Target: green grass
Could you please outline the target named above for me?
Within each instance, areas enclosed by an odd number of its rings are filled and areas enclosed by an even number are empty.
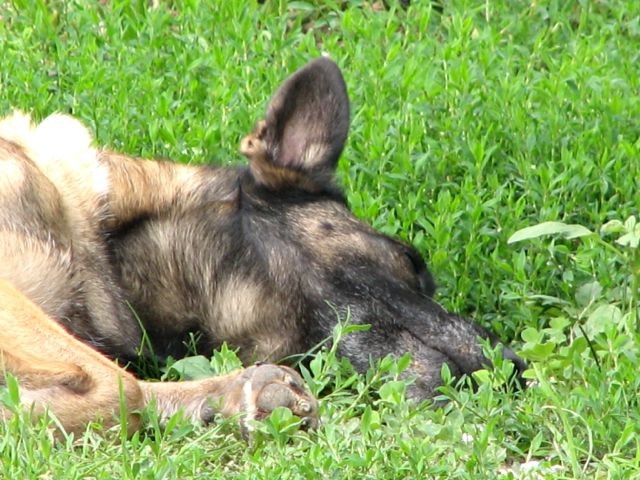
[[[365,1],[289,2],[284,1],[164,2],[152,9],[146,1],[111,1],[101,5],[78,0],[1,3],[0,8],[0,114],[19,107],[40,119],[55,111],[69,112],[83,119],[96,133],[98,143],[135,155],[172,158],[184,162],[230,164],[244,161],[237,152],[239,141],[262,114],[269,96],[287,74],[322,52],[328,52],[343,68],[352,101],[352,131],[340,165],[340,178],[355,213],[382,231],[411,241],[427,258],[440,287],[438,299],[446,306],[491,328],[531,359],[531,388],[517,395],[498,388],[509,366],[478,374],[479,389],[443,387],[450,402],[415,406],[403,400],[404,383],[395,378],[402,365],[387,361],[360,377],[330,352],[323,352],[306,375],[316,392],[333,383],[333,392],[321,400],[322,426],[315,434],[297,433],[283,411],[264,424],[252,445],[243,443],[233,420],[206,429],[177,421],[161,432],[150,411],[149,429],[124,442],[117,431],[53,443],[48,427],[15,419],[0,425],[0,471],[5,478],[400,478],[640,478],[639,337],[637,327],[638,245],[615,242],[623,233],[603,233],[575,239],[547,236],[511,244],[506,241],[516,231],[548,220],[581,225],[597,233],[608,222],[638,216],[640,181],[640,3],[633,0],[562,1],[447,0],[442,14],[430,10],[427,0],[406,9],[375,10]]]

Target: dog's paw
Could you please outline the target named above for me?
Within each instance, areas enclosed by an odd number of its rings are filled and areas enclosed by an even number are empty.
[[[307,390],[303,380],[298,373],[289,367],[270,364],[258,364],[246,369],[243,374],[244,380],[242,391],[242,409],[245,414],[242,423],[243,434],[247,436],[252,430],[252,420],[261,420],[265,418],[275,409],[279,407],[285,407],[290,409],[292,413],[302,419],[303,428],[314,429],[318,424],[318,402]]]

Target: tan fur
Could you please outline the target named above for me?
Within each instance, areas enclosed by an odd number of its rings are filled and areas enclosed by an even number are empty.
[[[127,426],[130,433],[140,426],[140,410],[153,402],[164,420],[179,410],[194,420],[209,421],[214,411],[227,416],[255,411],[261,398],[254,395],[249,406],[242,392],[269,377],[268,382],[290,392],[292,406],[301,405],[296,414],[314,418],[318,410],[314,399],[303,390],[290,387],[285,379],[295,375],[297,386],[303,381],[289,369],[268,365],[256,366],[221,377],[192,382],[142,382],[63,329],[66,319],[58,316],[74,293],[71,278],[81,281],[88,300],[100,312],[108,312],[109,265],[98,234],[146,213],[158,212],[178,195],[186,197],[198,191],[199,183],[191,168],[174,164],[133,159],[109,152],[98,151],[92,145],[91,135],[81,123],[66,115],[53,115],[35,127],[28,116],[18,112],[0,122],[0,384],[8,371],[20,381],[22,404],[37,415],[50,409],[68,432],[79,432],[91,421],[100,420],[108,427],[118,421],[122,395],[127,411]],[[108,322],[100,327],[107,338],[129,335]],[[0,415],[6,417],[13,413],[0,408]]]
[[[322,187],[306,174],[276,165],[269,157],[267,151],[267,147],[263,139],[265,132],[266,125],[264,121],[260,121],[252,133],[243,138],[240,145],[240,152],[250,160],[250,167],[254,177],[257,182],[272,190],[279,190],[294,186],[313,193],[320,191]],[[309,156],[320,154],[324,149],[324,145],[312,145],[309,151],[307,152]]]
[[[109,172],[110,188],[108,194],[108,202],[109,208],[108,217],[103,220],[107,228],[114,228],[141,215],[155,213],[163,210],[177,195],[191,191],[197,188],[199,184],[194,169],[188,166],[174,163],[131,158],[111,152],[105,151],[99,154],[99,159]]]
[[[129,426],[132,430],[139,427],[139,417],[136,411],[143,407],[142,394],[137,381],[131,375],[71,336],[6,281],[0,281],[0,350],[3,361],[3,368],[17,377],[22,382],[21,397],[22,402],[37,413],[41,413],[48,408],[53,412],[67,431],[79,431],[91,421],[104,420],[107,426],[113,423],[119,407],[119,387],[121,383],[129,413]]]

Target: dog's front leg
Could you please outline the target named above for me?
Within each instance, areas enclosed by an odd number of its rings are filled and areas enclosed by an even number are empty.
[[[288,367],[269,364],[260,364],[225,375],[196,381],[174,382],[140,382],[145,405],[154,402],[162,420],[167,420],[170,416],[179,411],[189,418],[206,423],[212,421],[216,413],[226,417],[240,415],[243,434],[247,434],[252,430],[251,421],[264,419],[277,407],[286,407],[302,419],[305,427],[312,428],[317,425],[318,405],[316,400],[306,389],[303,381],[297,372]]]

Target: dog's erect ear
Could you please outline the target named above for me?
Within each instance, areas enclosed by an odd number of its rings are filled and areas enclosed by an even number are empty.
[[[265,142],[272,161],[282,167],[307,170],[324,169],[334,169],[345,142],[349,126],[349,106],[345,83],[339,69],[335,63],[327,58],[320,58],[313,61],[286,80],[273,97],[267,111],[265,129]]]
[[[332,182],[336,165],[345,143],[349,126],[349,106],[345,83],[338,66],[327,58],[322,57],[311,62],[288,78],[274,95],[268,107],[265,120],[259,123],[254,132],[243,140],[241,150],[251,161],[251,170],[257,182],[271,189],[295,187],[313,191],[322,189]]]

